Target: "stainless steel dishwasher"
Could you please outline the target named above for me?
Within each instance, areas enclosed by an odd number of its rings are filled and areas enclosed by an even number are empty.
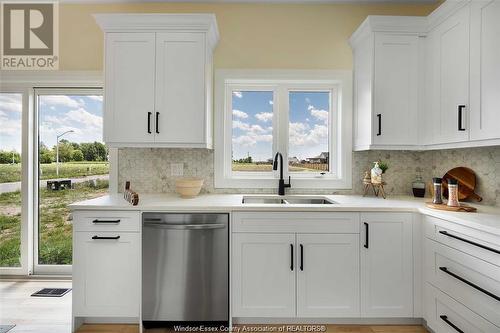
[[[145,327],[160,327],[180,324],[199,325],[227,325],[229,320],[229,273],[228,269],[229,255],[228,245],[229,239],[228,224],[229,218],[228,214],[182,213],[143,213],[142,256],[142,319]]]

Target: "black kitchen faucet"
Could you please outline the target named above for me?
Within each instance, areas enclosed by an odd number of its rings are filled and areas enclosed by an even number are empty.
[[[291,178],[289,175],[289,179],[288,184],[285,184],[283,177],[283,158],[281,153],[277,152],[274,159],[273,166],[273,170],[277,171],[278,165],[278,158],[279,156],[280,170],[280,176],[278,190],[278,194],[281,195],[285,195],[285,188],[290,188],[291,186]]]

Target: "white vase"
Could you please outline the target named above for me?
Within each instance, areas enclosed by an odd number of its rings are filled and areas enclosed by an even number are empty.
[[[374,166],[371,170],[371,179],[372,183],[379,184],[383,183],[382,182],[382,170],[379,166],[379,162],[374,162]]]

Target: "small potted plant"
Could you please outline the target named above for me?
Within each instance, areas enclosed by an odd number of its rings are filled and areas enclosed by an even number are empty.
[[[380,160],[379,159],[378,164],[379,168],[382,170],[382,174],[386,174],[385,173],[389,168],[389,167],[388,163]]]

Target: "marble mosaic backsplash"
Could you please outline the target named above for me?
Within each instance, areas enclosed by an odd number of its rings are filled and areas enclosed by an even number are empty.
[[[373,161],[384,160],[389,164],[389,169],[383,177],[387,183],[386,192],[390,195],[411,195],[411,184],[417,173],[421,174],[425,181],[430,181],[432,177],[441,177],[450,169],[457,166],[464,166],[473,169],[478,176],[476,192],[482,196],[484,204],[500,206],[500,147],[487,147],[485,148],[470,148],[421,152],[401,151],[377,151],[353,152],[353,179],[352,190],[290,189],[288,193],[357,194],[362,194],[363,190],[362,179],[365,171],[370,169]],[[119,172],[119,188],[123,189],[125,180],[131,180],[133,189],[141,193],[170,193],[175,191],[175,177],[171,177],[171,163],[184,163],[184,176],[198,176],[206,179],[201,193],[274,193],[276,189],[214,189],[214,155],[212,150],[198,149],[128,148],[120,149],[118,154]]]

